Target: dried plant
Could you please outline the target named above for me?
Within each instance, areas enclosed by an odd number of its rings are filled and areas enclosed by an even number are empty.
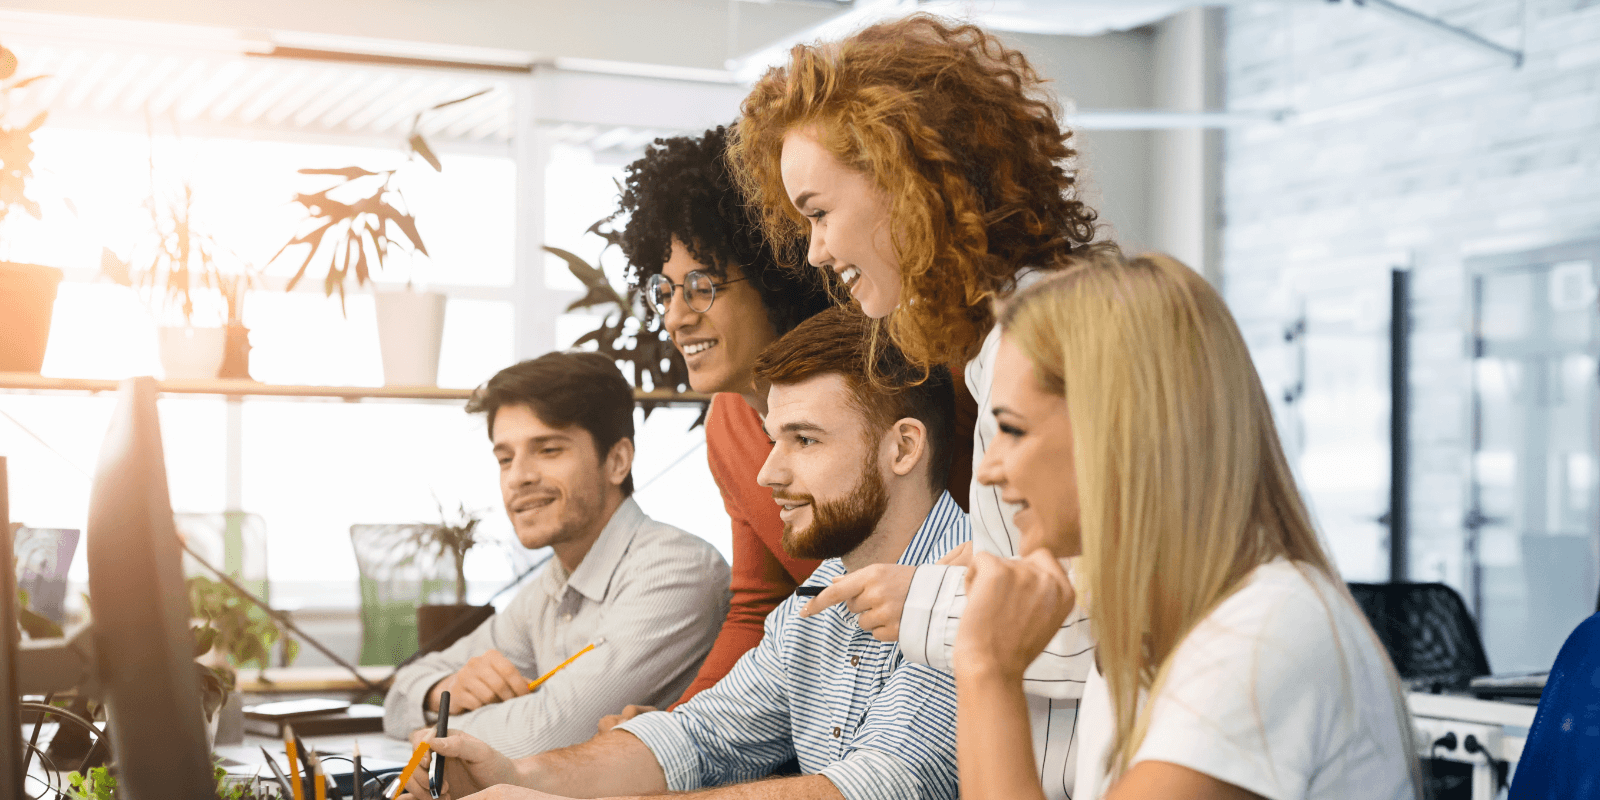
[[[690,391],[687,367],[658,316],[640,314],[641,290],[637,287],[629,287],[625,294],[612,286],[603,271],[564,249],[546,246],[545,250],[563,259],[571,272],[588,289],[585,295],[567,306],[567,311],[611,305],[598,328],[582,336],[571,344],[575,349],[594,342],[597,352],[613,360],[631,374],[635,389],[685,393]],[[608,227],[609,217],[590,226],[586,232],[600,237],[606,242],[599,256],[620,242],[620,232]],[[639,404],[647,416],[660,403],[643,401]]]
[[[492,90],[487,89],[432,106],[414,115],[407,140],[407,160],[399,167],[375,172],[358,166],[338,168],[310,168],[298,170],[303,175],[338,177],[342,180],[318,192],[297,194],[293,202],[303,207],[308,215],[302,229],[267,262],[275,261],[289,249],[301,246],[310,248],[286,287],[292,291],[316,263],[327,265],[322,279],[325,296],[339,295],[342,313],[345,309],[346,281],[353,274],[358,287],[370,282],[373,269],[382,270],[394,250],[429,256],[403,192],[394,185],[398,173],[420,158],[438,173],[443,166],[420,132],[420,123],[428,113],[474,99]]]
[[[33,176],[32,163],[34,158],[33,135],[47,119],[47,111],[40,111],[19,127],[11,127],[8,119],[12,92],[51,77],[47,75],[36,75],[17,79],[18,60],[14,52],[0,45],[0,222],[4,221],[12,210],[20,209],[36,219],[42,216],[40,204],[27,196],[28,183]]]

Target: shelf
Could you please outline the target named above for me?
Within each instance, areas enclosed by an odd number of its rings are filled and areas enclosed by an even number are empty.
[[[158,390],[165,394],[223,395],[231,398],[254,397],[318,398],[337,399],[352,402],[371,399],[453,402],[465,402],[473,390],[424,386],[399,386],[365,387],[268,384],[250,380],[233,379],[158,381]],[[25,373],[0,373],[0,391],[97,393],[117,390],[120,381],[107,379],[60,378]],[[635,391],[635,400],[675,404],[705,403],[710,397],[692,393],[683,394],[661,391]]]

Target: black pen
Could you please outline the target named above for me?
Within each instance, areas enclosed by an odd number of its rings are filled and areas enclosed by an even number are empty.
[[[823,585],[813,585],[809,586],[801,586],[796,589],[794,595],[801,597],[813,598],[817,596],[827,587]]]
[[[441,691],[439,703],[439,714],[435,732],[436,738],[444,738],[448,733],[448,721],[450,706],[450,691]],[[430,791],[434,798],[438,798],[443,790],[443,776],[444,756],[435,753],[430,778]]]
[[[261,746],[261,750],[266,762],[280,787],[284,798],[290,798],[294,797],[294,793],[291,787],[290,781],[282,772],[275,760],[265,748]]]

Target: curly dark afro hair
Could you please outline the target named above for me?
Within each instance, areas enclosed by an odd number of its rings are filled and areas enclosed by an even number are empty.
[[[676,137],[656,140],[641,158],[627,167],[618,210],[613,216],[630,215],[618,243],[629,262],[628,277],[635,287],[641,286],[653,275],[660,272],[670,256],[672,239],[676,238],[720,281],[728,278],[730,265],[737,265],[754,286],[777,333],[781,335],[831,304],[821,271],[812,269],[785,268],[733,181],[725,156],[729,128],[720,126],[697,137]]]

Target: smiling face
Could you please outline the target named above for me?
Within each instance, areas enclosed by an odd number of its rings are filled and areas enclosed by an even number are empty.
[[[845,165],[819,141],[815,127],[791,130],[783,139],[780,169],[786,193],[797,210],[809,220],[810,234],[808,260],[814,266],[836,273],[867,316],[881,320],[900,303],[901,289],[899,264],[892,243],[888,196],[868,175]]]
[[[749,394],[754,392],[751,370],[757,356],[777,335],[762,303],[759,292],[738,268],[730,265],[727,276],[718,279],[706,265],[695,259],[681,241],[673,239],[670,259],[663,265],[662,274],[677,286],[664,318],[664,325],[685,360],[692,389],[704,393],[729,392]],[[706,312],[695,312],[684,299],[683,287],[691,271],[707,272],[719,284],[734,281],[717,289],[712,304]]]
[[[604,459],[597,451],[591,433],[577,425],[561,428],[549,427],[528,405],[506,405],[497,410],[492,425],[493,452],[499,464],[502,498],[518,539],[527,549],[554,546],[560,555],[564,545],[578,545],[577,561],[603,528],[621,497],[621,485],[631,465],[632,451],[630,440],[622,439]]]
[[[1021,506],[1012,519],[1022,534],[1022,554],[1044,547],[1059,557],[1073,557],[1081,553],[1081,534],[1072,429],[1066,399],[1041,389],[1030,361],[1008,336],[1003,336],[995,361],[991,403],[1000,433],[990,444],[975,475],[980,484],[999,488],[1002,500]]]
[[[794,384],[772,386],[764,426],[775,445],[757,477],[760,484],[771,489],[784,525],[783,546],[792,556],[811,558],[845,557],[873,534],[888,505],[882,436],[872,436],[866,415],[861,411],[843,376],[828,372]]]

